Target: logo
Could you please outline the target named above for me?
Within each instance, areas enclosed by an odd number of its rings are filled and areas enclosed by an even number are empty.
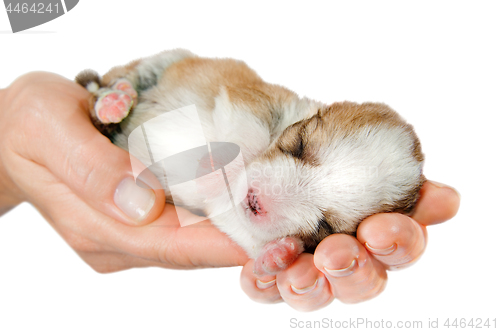
[[[79,0],[39,0],[35,1],[31,0],[4,0],[4,3],[8,16],[13,33],[25,30],[45,23],[61,16],[68,12],[76,6]]]

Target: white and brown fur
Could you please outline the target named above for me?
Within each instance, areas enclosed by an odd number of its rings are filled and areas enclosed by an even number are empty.
[[[355,234],[357,226],[364,218],[377,213],[394,211],[410,214],[418,198],[419,191],[425,179],[422,174],[423,158],[419,141],[412,127],[385,104],[343,102],[327,105],[305,98],[299,98],[297,94],[281,86],[267,83],[243,62],[231,59],[211,59],[199,57],[186,50],[172,50],[111,69],[102,79],[92,71],[83,71],[76,80],[98,96],[97,88],[106,89],[118,79],[127,78],[139,93],[139,99],[131,114],[119,124],[103,125],[93,116],[95,125],[117,145],[127,150],[127,135],[142,123],[166,112],[194,104],[202,118],[207,141],[234,142],[241,148],[247,170],[249,191],[248,199],[235,208],[215,218],[211,221],[247,251],[250,257],[256,258],[265,244],[271,241],[290,236],[301,239],[306,250],[312,251],[321,240],[332,233]],[[214,200],[201,206],[187,206],[194,210],[213,211],[221,201]],[[274,192],[268,188],[287,188]],[[261,206],[266,212],[257,211]]]

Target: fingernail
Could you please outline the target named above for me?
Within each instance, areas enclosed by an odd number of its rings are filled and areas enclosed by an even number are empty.
[[[435,186],[439,188],[446,188],[451,189],[456,192],[459,197],[461,198],[461,194],[458,191],[458,190],[453,187],[450,186],[436,181],[428,180],[428,182],[429,182]]]
[[[276,279],[270,280],[272,281],[264,282],[260,280],[258,278],[256,281],[256,285],[258,289],[264,290],[270,288],[276,284]]]
[[[309,292],[316,288],[316,287],[318,283],[318,279],[317,278],[313,285],[309,286],[310,287],[301,288],[297,288],[292,285],[291,286],[292,290],[297,294],[301,295]]]
[[[368,243],[365,242],[365,247],[372,253],[376,255],[383,256],[384,256],[388,255],[392,253],[396,250],[397,246],[396,244],[392,244],[390,247],[382,249],[379,249],[371,247]]]
[[[334,277],[342,277],[347,276],[353,273],[355,268],[356,259],[353,259],[353,260],[349,266],[345,268],[341,269],[332,269],[324,268],[326,272],[330,275]]]
[[[144,219],[148,214],[155,202],[156,195],[152,189],[145,189],[138,186],[132,178],[124,178],[117,187],[114,196],[115,204],[128,216],[135,221],[138,222]]]

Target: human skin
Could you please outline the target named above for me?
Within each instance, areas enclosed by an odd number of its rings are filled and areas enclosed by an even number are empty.
[[[254,300],[266,303],[285,302],[297,310],[308,311],[324,307],[336,298],[343,302],[355,303],[372,298],[382,291],[387,281],[386,271],[408,267],[422,255],[427,241],[427,226],[446,221],[457,213],[460,197],[453,188],[429,181],[424,184],[418,204],[412,217],[394,213],[374,215],[363,221],[358,228],[357,238],[340,234],[331,235],[320,243],[314,254],[303,254],[288,268],[275,276],[260,277],[253,273],[253,260],[249,260],[244,251],[206,220],[184,227],[180,227],[175,208],[166,203],[163,190],[144,189],[134,186],[129,153],[114,145],[92,126],[88,112],[89,93],[72,81],[51,73],[35,72],[21,76],[7,88],[0,91],[0,206],[0,215],[23,201],[31,203],[90,267],[101,273],[114,272],[136,267],[154,266],[177,269],[228,266],[242,266],[241,285],[246,294]],[[146,181],[150,188],[162,188],[151,173]],[[188,218],[200,219],[187,211],[183,211]]]

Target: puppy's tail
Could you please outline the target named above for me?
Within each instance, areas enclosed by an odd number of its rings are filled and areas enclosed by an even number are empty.
[[[94,93],[102,87],[102,83],[101,78],[98,73],[93,70],[89,69],[87,69],[82,71],[76,76],[75,81],[82,86],[88,90],[89,92]]]

